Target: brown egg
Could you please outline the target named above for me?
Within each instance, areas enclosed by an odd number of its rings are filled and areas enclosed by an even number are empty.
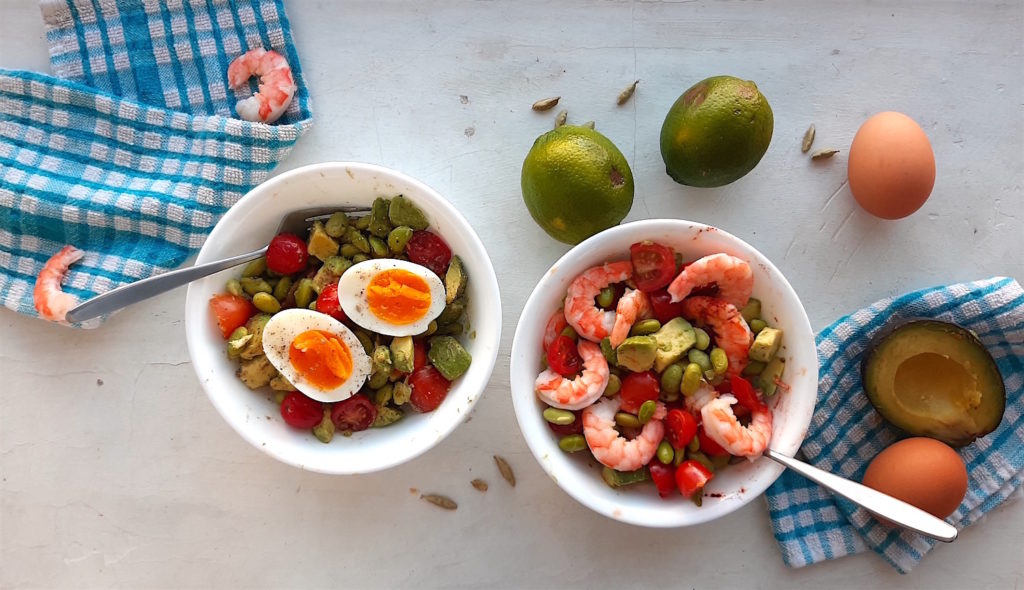
[[[882,112],[871,117],[862,125],[853,139],[848,158],[848,174],[850,189],[858,203],[871,214],[886,219],[898,219],[908,216],[920,208],[928,198],[934,185],[936,171],[934,154],[928,137],[918,124],[908,116],[895,112]]]
[[[945,518],[955,511],[965,496],[968,484],[965,464],[955,450],[941,442],[930,438],[916,437],[902,440],[886,448],[870,463],[863,479],[863,484],[911,504],[940,518]]]

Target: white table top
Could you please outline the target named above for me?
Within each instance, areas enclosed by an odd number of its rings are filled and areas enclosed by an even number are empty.
[[[191,370],[184,338],[182,289],[123,312],[95,332],[74,331],[2,311],[0,327],[0,587],[124,586],[129,587],[786,587],[1020,587],[1024,581],[1024,503],[1005,505],[949,546],[938,546],[909,576],[900,576],[873,553],[792,571],[783,564],[760,499],[718,522],[683,530],[649,530],[613,522],[576,503],[544,475],[519,434],[508,391],[508,354],[518,314],[535,281],[567,247],[548,238],[528,217],[519,192],[520,164],[535,137],[549,128],[555,113],[532,113],[534,100],[559,94],[572,122],[591,120],[627,155],[636,179],[636,199],[629,219],[676,216],[718,225],[752,243],[777,264],[800,294],[815,329],[879,297],[935,284],[1000,275],[1024,278],[1024,115],[1024,3],[748,2],[293,2],[287,3],[295,37],[314,101],[315,126],[279,170],[325,160],[360,160],[398,168],[432,185],[457,205],[478,231],[493,258],[502,291],[504,334],[493,377],[471,420],[423,457],[386,472],[356,477],[330,477],[283,466],[251,447],[229,429],[207,400]],[[768,153],[752,174],[720,190],[686,189],[665,176],[657,140],[664,113],[683,89],[720,72],[754,79],[775,112],[775,135]],[[876,220],[858,208],[846,187],[846,154],[814,165],[799,150],[807,124],[817,124],[816,146],[846,148],[865,117],[883,109],[911,114],[931,137],[939,170],[933,196],[919,212],[899,222]],[[39,8],[32,2],[0,0],[0,67],[49,70]],[[434,509],[416,498],[410,488],[448,493],[461,504],[455,513]],[[519,482],[513,490],[501,481],[490,458],[497,452],[512,462]],[[615,95],[633,79],[641,80],[634,99],[616,108]],[[469,487],[474,476],[492,483],[485,495]]]

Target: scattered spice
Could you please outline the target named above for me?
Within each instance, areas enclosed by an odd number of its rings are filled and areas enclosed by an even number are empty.
[[[815,137],[815,128],[814,124],[811,124],[805,133],[803,138],[802,143],[801,149],[802,153],[807,153],[810,149]]]
[[[617,98],[617,105],[621,106],[628,102],[634,93],[639,82],[639,80],[635,80],[632,84],[621,91]]]
[[[500,456],[494,455],[493,457],[501,475],[512,487],[515,487],[516,481],[512,469],[506,460]]]
[[[487,482],[481,479],[477,478],[478,479],[474,479],[470,482],[473,487],[479,491],[484,492],[488,490],[488,486]]]
[[[457,503],[447,496],[438,494],[422,494],[420,498],[434,505],[447,510],[457,510]]]
[[[532,109],[535,111],[545,111],[549,110],[558,104],[561,96],[557,96],[539,100],[532,104]]]
[[[563,110],[559,112],[557,116],[554,124],[555,128],[565,125],[567,118],[567,110]]]
[[[828,159],[839,153],[839,149],[824,149],[816,151],[812,155],[812,160]]]

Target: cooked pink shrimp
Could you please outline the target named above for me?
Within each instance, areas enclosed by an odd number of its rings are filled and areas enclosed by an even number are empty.
[[[602,289],[612,284],[624,281],[630,278],[633,272],[632,264],[628,261],[608,263],[588,269],[574,279],[568,288],[564,306],[564,314],[568,324],[582,337],[597,343],[610,335],[615,324],[616,312],[602,310],[596,307],[595,299]]]
[[[718,396],[717,391],[707,382],[702,380],[696,392],[692,395],[685,397],[684,402],[686,409],[695,414],[701,411],[703,407]]]
[[[548,368],[539,374],[535,382],[535,391],[539,398],[550,406],[568,410],[578,410],[591,404],[603,394],[607,386],[609,378],[609,368],[606,360],[598,346],[590,342],[581,340],[576,347],[583,360],[583,371],[571,380]]]
[[[73,296],[62,291],[61,284],[71,264],[75,263],[84,256],[84,252],[68,244],[49,259],[45,264],[37,277],[33,292],[34,305],[41,318],[51,321],[64,322],[67,312],[78,305],[77,299]]]
[[[558,309],[549,319],[546,325],[542,343],[545,353],[551,344],[561,333],[568,324],[566,320],[562,309]]]
[[[722,253],[718,253],[700,258],[687,265],[672,282],[667,289],[672,298],[671,302],[678,302],[686,298],[694,289],[714,283],[718,288],[718,297],[740,308],[746,305],[752,292],[754,280],[752,270],[747,262],[737,257]]]
[[[748,457],[752,460],[763,453],[771,439],[773,423],[772,413],[767,405],[762,404],[751,412],[751,420],[748,426],[741,426],[730,407],[738,401],[732,394],[724,394],[704,405],[701,411],[703,427],[706,434],[733,455]]]
[[[753,339],[753,335],[738,309],[733,305],[718,298],[702,296],[691,296],[684,300],[682,309],[684,317],[710,327],[714,333],[716,345],[724,351],[728,359],[727,375],[738,375],[748,364],[748,353]]]
[[[628,289],[618,302],[616,308],[614,325],[609,336],[611,347],[617,347],[626,339],[632,326],[637,320],[652,317],[652,310],[648,296],[643,291]]]
[[[651,461],[664,435],[663,419],[667,413],[665,407],[659,402],[653,418],[644,425],[639,435],[630,441],[622,437],[615,427],[614,416],[620,405],[620,398],[604,399],[584,410],[582,416],[585,438],[594,457],[605,466],[620,471],[632,471],[640,468]]]
[[[293,79],[291,68],[284,57],[275,51],[259,48],[248,51],[234,60],[229,66],[227,74],[229,87],[238,88],[247,83],[252,76],[260,77],[258,91],[250,97],[237,102],[236,111],[242,119],[255,122],[272,123],[282,115],[290,104],[297,89]]]

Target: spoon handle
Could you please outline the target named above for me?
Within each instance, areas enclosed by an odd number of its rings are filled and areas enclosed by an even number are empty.
[[[266,252],[267,248],[265,247],[259,250],[217,261],[175,270],[121,286],[83,302],[67,313],[65,320],[72,323],[81,322],[107,314],[186,284],[195,280],[258,258]]]
[[[864,508],[875,515],[926,536],[945,542],[951,542],[956,539],[958,532],[956,528],[945,521],[907,503],[858,483],[827,472],[801,461],[766,448],[765,455],[777,462]]]

